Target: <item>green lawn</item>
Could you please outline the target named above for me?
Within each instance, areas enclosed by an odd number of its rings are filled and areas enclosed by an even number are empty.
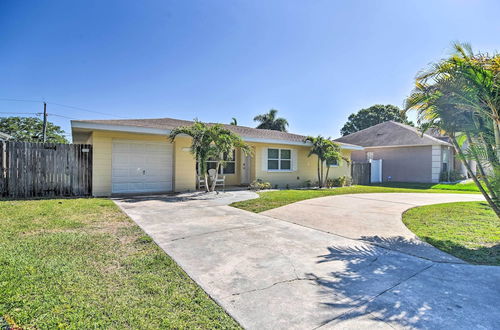
[[[200,288],[136,225],[123,214],[109,199],[66,199],[64,200],[0,201],[0,328],[6,328],[6,323],[12,327],[33,328],[110,328],[114,329],[133,328],[239,328],[238,324],[230,317]]]
[[[471,181],[472,182],[458,183],[418,183],[396,182],[386,182],[378,184],[373,184],[373,186],[388,187],[393,187],[415,189],[421,189],[444,190],[453,190],[473,192],[479,192],[479,190],[475,183]]]
[[[404,213],[403,220],[407,227],[423,240],[446,252],[471,263],[493,265],[500,265],[500,221],[486,202],[461,202],[432,205],[414,208]]]
[[[231,206],[257,213],[299,201],[319,197],[335,195],[366,193],[416,192],[419,193],[423,192],[428,193],[474,193],[473,191],[457,190],[443,190],[425,187],[402,188],[398,187],[368,186],[353,186],[349,187],[328,189],[289,190],[285,190],[262,192],[259,193],[260,198],[233,203]]]

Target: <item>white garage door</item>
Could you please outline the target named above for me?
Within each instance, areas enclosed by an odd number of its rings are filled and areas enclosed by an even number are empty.
[[[161,192],[172,191],[172,186],[173,164],[172,160],[173,148],[171,143],[165,142],[148,142],[124,140],[113,140],[112,149],[112,193],[138,193]]]

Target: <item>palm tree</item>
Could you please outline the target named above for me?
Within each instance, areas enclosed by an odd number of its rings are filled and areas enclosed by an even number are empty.
[[[277,115],[278,110],[272,108],[269,112],[264,114],[255,116],[253,120],[261,123],[255,128],[262,129],[267,129],[280,131],[287,132],[287,128],[289,125],[288,121],[284,118],[280,117],[276,118],[276,113]]]
[[[209,133],[209,127],[205,124],[196,120],[193,125],[174,128],[169,135],[170,140],[173,142],[178,135],[183,134],[190,136],[192,138],[191,145],[191,152],[195,157],[198,167],[198,175],[203,174],[205,183],[206,190],[208,193],[209,189],[207,171],[207,162],[211,155],[211,149],[212,137]]]
[[[329,164],[334,163],[340,163],[341,160],[349,161],[346,157],[342,156],[340,146],[329,138],[325,138],[320,135],[316,137],[309,136],[304,139],[304,142],[309,142],[313,144],[309,152],[308,157],[315,155],[317,156],[317,166],[318,184],[319,188],[325,187],[327,182],[330,168]],[[327,165],[326,176],[324,174],[325,163]]]
[[[239,136],[218,124],[210,127],[208,130],[212,140],[210,154],[212,159],[216,160],[215,174],[210,191],[215,191],[219,171],[221,166],[224,167],[226,162],[232,160],[233,150],[238,147],[245,155],[251,154],[251,149],[249,145],[245,144]]]
[[[225,165],[225,161],[230,160],[226,157],[232,157],[232,151],[236,148],[240,148],[244,154],[249,154],[251,150],[249,146],[245,144],[239,136],[218,124],[210,125],[195,120],[194,125],[174,128],[169,135],[170,140],[173,142],[178,135],[183,134],[190,136],[192,138],[191,145],[191,152],[195,157],[198,164],[198,175],[203,174],[207,193],[215,190],[215,185],[220,167]],[[216,162],[216,173],[211,185],[209,186],[207,171],[207,161],[213,158]]]
[[[500,106],[500,74],[494,72],[491,62],[500,61],[500,56],[496,55],[488,60],[486,55],[474,55],[469,45],[455,44],[455,54],[450,58],[433,65],[430,70],[417,76],[415,88],[413,92],[406,101],[405,110],[416,110],[423,129],[434,127],[444,131],[451,139],[456,151],[471,177],[494,211],[500,216],[499,184],[500,180],[498,125],[498,110]],[[467,159],[476,159],[481,178],[477,177],[468,164]],[[467,141],[469,145],[468,149],[464,151],[462,147],[463,141]],[[488,190],[482,188],[481,179]],[[484,168],[492,168],[491,174]]]
[[[231,121],[230,124],[231,125],[235,126],[238,125],[237,119],[234,117],[233,116]]]

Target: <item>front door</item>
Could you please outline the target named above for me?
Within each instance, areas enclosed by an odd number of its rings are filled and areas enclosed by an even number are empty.
[[[250,178],[251,160],[251,156],[249,155],[245,155],[242,151],[241,156],[241,174],[240,183],[244,185],[249,184],[250,184]]]

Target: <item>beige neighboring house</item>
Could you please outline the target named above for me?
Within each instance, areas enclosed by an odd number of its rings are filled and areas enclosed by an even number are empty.
[[[168,135],[174,127],[193,125],[192,121],[165,118],[155,119],[108,120],[76,120],[71,122],[73,143],[87,143],[93,145],[93,196],[108,196],[114,194],[154,193],[192,191],[196,189],[196,162],[190,151],[191,138],[184,136],[177,137],[174,142],[170,142]],[[233,160],[227,163],[221,174],[225,176],[226,185],[247,185],[256,179],[261,179],[279,187],[293,187],[306,186],[308,181],[312,183],[317,182],[317,158],[308,156],[311,144],[303,142],[305,136],[290,133],[240,126],[222,125],[237,134],[252,148],[252,156],[246,156],[239,150],[235,150]],[[350,167],[345,161],[330,169],[331,177],[350,176]],[[349,159],[352,151],[361,151],[362,147],[340,142],[344,156]],[[209,168],[215,165],[209,162]]]
[[[355,162],[366,162],[372,160],[382,160],[382,181],[409,182],[439,182],[441,172],[448,172],[454,170],[464,171],[456,159],[453,146],[443,137],[438,138],[427,134],[423,134],[414,127],[392,121],[388,121],[337,139],[335,141],[363,146],[365,150],[356,150],[352,152],[351,159]]]

